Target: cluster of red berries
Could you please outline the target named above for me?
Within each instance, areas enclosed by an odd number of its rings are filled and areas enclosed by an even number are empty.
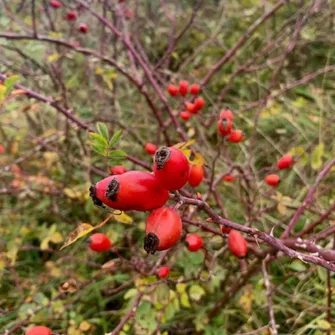
[[[238,143],[243,141],[245,137],[245,136],[242,130],[233,130],[233,114],[231,110],[225,109],[220,112],[219,119],[217,123],[217,128],[220,135],[224,137],[227,137],[230,142],[233,143]]]
[[[73,10],[70,11],[65,14],[65,19],[68,21],[76,21],[77,19],[77,12]],[[51,0],[50,2],[50,6],[55,9],[58,9],[63,7],[63,3],[57,0]],[[80,23],[78,26],[78,31],[84,34],[85,34],[88,32],[88,28],[87,24],[83,23]]]
[[[293,164],[294,163],[292,155],[288,154],[283,156],[282,156],[277,163],[277,168],[280,170],[286,169],[290,168]],[[276,187],[279,185],[280,181],[280,176],[277,174],[270,174],[265,177],[265,181],[269,186]]]
[[[195,84],[189,85],[188,81],[183,80],[179,82],[179,87],[171,84],[168,86],[167,90],[170,95],[174,97],[178,96],[180,94],[183,98],[189,93],[195,96],[199,94],[201,90],[200,84]],[[179,115],[181,119],[186,120],[190,119],[193,114],[198,114],[200,110],[204,108],[205,104],[205,100],[201,97],[196,97],[192,102],[188,101],[184,102],[185,110],[180,112]]]

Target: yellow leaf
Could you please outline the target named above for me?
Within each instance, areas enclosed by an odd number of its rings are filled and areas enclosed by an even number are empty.
[[[178,143],[173,146],[174,147],[182,151],[184,149],[185,149],[195,143],[197,141],[194,139],[187,142],[184,142]]]
[[[89,330],[91,328],[91,324],[86,321],[82,321],[79,326],[79,328],[80,330],[85,332]]]
[[[75,328],[74,326],[70,326],[67,330],[67,334],[70,335],[81,335],[83,334],[80,330]]]
[[[91,225],[86,223],[82,223],[72,232],[70,234],[63,245],[60,250],[62,250],[66,247],[72,244],[82,237],[88,234],[96,228]]]
[[[11,154],[15,155],[18,151],[18,142],[16,141],[14,141],[11,146]]]
[[[7,89],[4,85],[0,85],[0,103],[3,101],[6,93]]]
[[[57,267],[55,263],[51,261],[47,261],[45,265],[48,270],[48,273],[53,277],[57,278],[61,277],[62,273],[59,267]]]
[[[63,238],[61,234],[62,233],[56,232],[50,237],[50,241],[56,244],[63,242]]]
[[[190,308],[191,306],[187,293],[183,293],[181,296],[180,301],[182,306],[186,308]]]
[[[60,58],[60,55],[58,53],[54,53],[52,54],[47,57],[47,61],[50,63],[56,61]]]
[[[325,329],[330,329],[331,327],[330,323],[328,321],[324,320],[319,320],[316,322],[319,327]]]
[[[176,286],[177,292],[180,293],[184,293],[186,290],[187,284],[183,283],[178,283]]]
[[[47,250],[49,246],[49,242],[50,240],[49,236],[45,238],[44,238],[41,243],[40,246],[41,250]]]
[[[131,217],[124,212],[118,210],[113,212],[114,216],[114,219],[118,222],[126,224],[129,224],[133,222],[133,221],[132,217]]]
[[[206,163],[205,159],[204,158],[200,153],[192,151],[193,150],[182,150],[182,151],[187,158],[189,163],[193,165],[205,165]]]
[[[278,203],[277,208],[278,212],[283,215],[286,214],[287,210],[287,207],[282,203]]]

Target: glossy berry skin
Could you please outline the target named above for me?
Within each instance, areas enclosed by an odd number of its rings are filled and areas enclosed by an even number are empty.
[[[201,97],[199,97],[194,100],[195,111],[193,113],[197,114],[205,105],[205,100]]]
[[[188,82],[186,80],[182,80],[181,82],[180,80],[179,88],[179,92],[182,96],[186,96],[186,95],[188,91]]]
[[[229,118],[220,118],[217,123],[217,128],[220,135],[224,137],[230,134],[232,130],[232,120]]]
[[[199,93],[201,89],[200,85],[198,84],[192,84],[191,86],[190,84],[189,92],[190,90],[190,94],[195,95],[199,94]]]
[[[280,179],[279,175],[273,174],[271,174],[265,177],[265,182],[270,186],[274,187],[278,186],[279,182],[280,184]]]
[[[164,266],[162,267],[159,269],[158,269],[157,273],[158,277],[162,279],[168,277],[170,272],[170,268],[168,266]]]
[[[235,180],[235,176],[228,174],[224,176],[223,175],[223,180],[227,182],[231,182]]]
[[[47,328],[49,327],[41,326],[35,326],[31,328],[26,332],[26,335],[51,335],[51,329]]]
[[[100,181],[94,186],[90,187],[90,195],[95,205],[100,206],[106,205],[112,208],[127,211],[131,210],[144,211],[150,211],[163,206],[169,198],[169,192],[161,187],[156,178],[150,173],[139,171],[129,171],[119,175],[110,176]]]
[[[66,20],[71,21],[75,21],[77,18],[77,13],[75,11],[71,11],[67,13],[66,16]]]
[[[0,154],[3,154],[5,151],[5,147],[4,146],[0,144]]]
[[[158,148],[157,146],[151,143],[147,143],[144,148],[147,153],[151,155],[154,155]]]
[[[231,232],[231,228],[227,227],[223,225],[221,225],[221,230],[223,234],[229,234]]]
[[[185,102],[185,106],[187,111],[191,113],[196,113],[196,108],[194,104],[190,102]]]
[[[179,150],[175,148],[171,147],[162,147],[156,151],[155,156],[155,160],[153,168],[154,174],[160,185],[164,188],[168,190],[179,190],[187,183],[189,175],[189,164],[187,159],[185,155]]]
[[[56,9],[61,8],[63,6],[62,3],[56,0],[51,0],[49,4],[50,4],[50,6]]]
[[[195,234],[189,234],[186,238],[185,244],[186,244],[188,250],[192,252],[195,252],[199,250],[203,245],[203,240],[199,235]]]
[[[291,167],[293,163],[293,159],[292,155],[288,154],[283,156],[278,160],[277,167],[280,169],[286,169]]]
[[[115,175],[119,175],[124,173],[127,172],[126,168],[125,168],[121,165],[116,165],[118,166],[114,166],[110,168],[110,174]]]
[[[167,89],[168,93],[172,96],[177,96],[179,94],[179,90],[178,87],[177,87],[174,85],[170,84]]]
[[[230,250],[236,257],[243,258],[247,255],[247,243],[246,241],[240,232],[235,230],[231,230],[228,236],[228,246]]]
[[[86,24],[82,23],[80,25],[79,23],[78,29],[80,32],[86,34],[88,31],[88,26]]]
[[[179,115],[181,119],[185,120],[189,120],[191,117],[191,116],[190,112],[186,111],[181,111]]]
[[[191,165],[190,168],[190,172],[188,180],[189,185],[193,187],[195,187],[199,185],[202,181],[203,180],[204,172],[203,166],[199,165]]]
[[[162,207],[152,212],[148,217],[146,221],[146,236],[144,242],[144,249],[149,253],[153,254],[157,251],[167,250],[176,244],[180,239],[182,232],[182,222],[180,217],[178,213],[174,210],[168,207]]]
[[[233,114],[231,110],[222,110],[220,113],[220,117],[218,118],[222,119],[227,118],[231,120],[233,120]]]
[[[91,235],[88,241],[89,243],[89,248],[94,251],[99,252],[103,252],[107,251],[111,248],[112,244],[110,240],[105,234],[100,233],[96,233]]]
[[[244,135],[243,131],[239,130],[233,130],[229,135],[228,140],[232,143],[238,143],[243,141],[245,136]]]

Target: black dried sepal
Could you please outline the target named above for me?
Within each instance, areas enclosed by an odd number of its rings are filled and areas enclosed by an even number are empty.
[[[168,147],[164,146],[163,146],[156,151],[155,155],[155,159],[156,165],[158,170],[162,169],[170,157],[171,153],[171,151]]]
[[[144,248],[146,252],[150,254],[154,254],[156,252],[160,242],[158,237],[153,233],[149,233],[145,238],[144,241]]]
[[[119,182],[115,177],[108,185],[107,189],[105,194],[106,198],[112,201],[116,201],[117,199],[117,195],[119,191],[120,187],[120,183]]]
[[[91,194],[89,194],[92,199],[93,202],[95,206],[98,206],[103,208],[105,207],[102,202],[102,201],[97,198],[96,195],[96,188],[95,186],[91,186],[89,189],[90,193]]]

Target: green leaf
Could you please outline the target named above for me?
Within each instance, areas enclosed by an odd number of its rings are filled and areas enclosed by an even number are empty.
[[[106,148],[108,146],[108,142],[107,141],[102,135],[95,133],[89,133],[89,137],[90,136],[92,140],[92,144],[96,144],[102,146],[104,146]]]
[[[14,76],[9,77],[5,80],[4,85],[6,88],[6,95],[9,95],[12,89],[16,83],[20,78],[18,75],[14,75]]]
[[[292,270],[297,271],[302,271],[306,270],[306,266],[299,260],[294,260],[289,266]]]
[[[114,150],[110,152],[109,151],[109,156],[110,158],[114,158],[118,159],[127,157],[127,155],[124,151],[120,150]]]
[[[322,158],[324,155],[324,143],[319,143],[313,150],[311,156],[311,165],[312,169],[317,170],[321,168],[322,164]]]
[[[205,293],[204,289],[199,285],[194,285],[190,287],[189,292],[191,299],[196,300],[194,301],[199,301]]]
[[[106,125],[104,123],[98,122],[96,128],[97,126],[97,129],[100,135],[101,134],[107,141],[109,137],[108,133],[108,129]]]
[[[147,301],[143,301],[138,308],[136,312],[136,319],[140,324],[143,327],[150,330],[154,330],[157,326],[157,322],[155,318],[155,314],[156,315],[153,311],[151,303]]]
[[[110,148],[112,148],[116,146],[119,142],[121,138],[122,132],[122,130],[118,130],[118,131],[114,133],[108,145],[109,145]]]
[[[187,293],[183,293],[182,295],[181,293],[181,299],[180,297],[181,305],[186,308],[190,308],[191,307]]]
[[[126,300],[133,298],[137,295],[138,291],[137,289],[133,288],[129,290],[125,293],[124,298]]]
[[[98,144],[94,143],[93,145],[92,143],[92,150],[101,155],[104,156],[106,155],[106,151],[104,147]]]

